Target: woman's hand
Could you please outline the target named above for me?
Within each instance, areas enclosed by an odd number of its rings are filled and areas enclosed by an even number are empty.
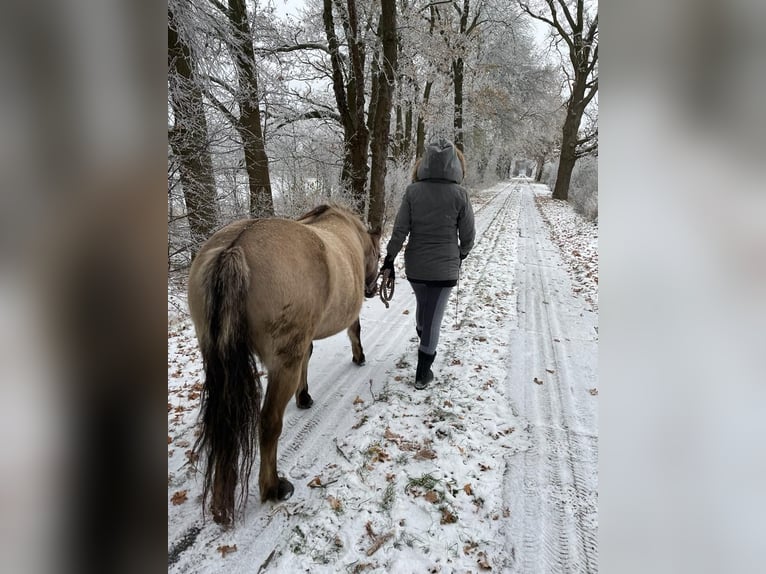
[[[393,261],[393,258],[386,256],[380,270],[381,274],[388,270],[390,271],[390,276],[393,277],[395,276]]]

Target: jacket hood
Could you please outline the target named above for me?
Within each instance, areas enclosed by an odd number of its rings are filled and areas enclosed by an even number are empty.
[[[428,144],[426,148],[421,162],[417,170],[417,180],[434,179],[441,179],[460,183],[463,178],[463,172],[460,160],[452,143],[444,138],[441,138]]]

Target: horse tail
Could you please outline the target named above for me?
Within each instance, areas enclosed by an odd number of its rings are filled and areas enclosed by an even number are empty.
[[[203,272],[202,283],[204,291],[204,332],[200,339],[205,375],[201,401],[201,433],[195,445],[195,452],[203,451],[207,459],[204,476],[203,499],[203,513],[209,495],[214,522],[228,524],[233,520],[236,504],[235,495],[236,485],[240,483],[239,504],[243,508],[247,498],[249,479],[257,448],[258,430],[262,389],[253,353],[247,315],[247,306],[250,272],[243,249],[233,244],[212,258]]]

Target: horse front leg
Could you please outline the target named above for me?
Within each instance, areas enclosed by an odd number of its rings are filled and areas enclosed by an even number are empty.
[[[352,345],[352,361],[359,366],[365,365],[365,357],[362,346],[360,337],[361,331],[360,321],[358,317],[349,327],[347,330],[348,335]]]
[[[282,431],[284,412],[287,404],[299,387],[302,366],[308,359],[307,355],[303,357],[286,357],[280,366],[269,370],[269,380],[260,420],[261,425],[259,438],[261,454],[259,481],[261,499],[264,503],[269,500],[287,500],[292,494],[295,488],[287,479],[279,477],[277,471],[277,449],[278,441]]]
[[[313,353],[313,342],[310,345],[308,354],[302,365],[300,383],[295,394],[296,404],[299,409],[307,409],[312,406],[314,402],[308,391],[307,377],[308,365],[309,360]]]

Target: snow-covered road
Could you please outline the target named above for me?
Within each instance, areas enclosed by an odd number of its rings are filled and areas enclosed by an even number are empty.
[[[182,297],[170,295],[169,330],[168,543],[170,572],[456,572],[492,570],[518,573],[597,572],[597,316],[572,287],[570,274],[535,204],[534,195],[543,189],[517,180],[477,192],[473,199],[477,225],[477,244],[463,267],[459,289],[453,290],[434,367],[436,383],[424,392],[412,389],[417,346],[414,336],[414,298],[400,270],[396,294],[388,310],[376,299],[364,302],[361,333],[368,364],[359,368],[351,363],[350,344],[343,333],[316,343],[309,371],[309,387],[316,404],[307,412],[288,405],[280,446],[279,469],[295,483],[295,495],[285,503],[261,505],[254,480],[244,517],[229,532],[201,519],[199,478],[188,463],[198,405],[201,365]]]

